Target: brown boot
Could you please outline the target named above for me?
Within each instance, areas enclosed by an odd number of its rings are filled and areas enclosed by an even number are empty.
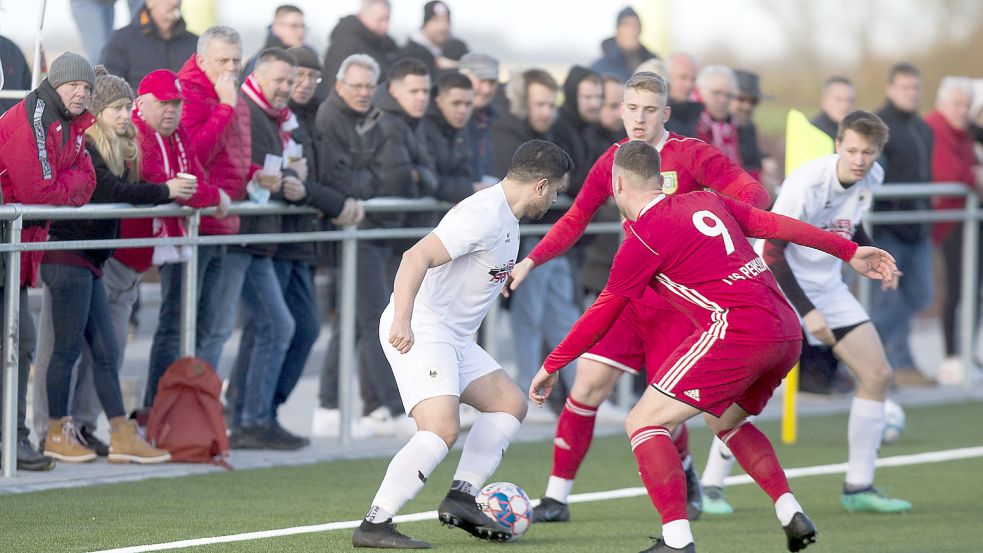
[[[151,464],[169,461],[171,457],[169,452],[150,446],[138,433],[136,421],[128,420],[121,416],[110,419],[110,442],[108,458],[109,463],[124,463],[133,462],[143,464]]]
[[[84,446],[80,439],[78,431],[70,417],[64,417],[60,419],[50,419],[44,445],[44,455],[65,462],[86,462],[95,460],[97,456],[94,451]]]

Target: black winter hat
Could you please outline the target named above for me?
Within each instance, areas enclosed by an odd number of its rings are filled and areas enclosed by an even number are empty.
[[[443,2],[439,0],[433,0],[424,4],[424,15],[423,24],[425,24],[436,15],[445,15],[450,19],[450,11],[447,5]]]

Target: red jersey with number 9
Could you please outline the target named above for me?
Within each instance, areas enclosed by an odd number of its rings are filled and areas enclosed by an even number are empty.
[[[667,196],[660,195],[643,210],[636,221],[627,225],[626,237],[614,260],[607,290],[614,294],[639,300],[648,288],[652,288],[675,308],[684,313],[699,327],[718,338],[745,341],[778,341],[799,339],[801,335],[800,323],[763,260],[756,254],[747,240],[745,231],[728,208],[739,203],[710,192],[696,192],[688,194]]]

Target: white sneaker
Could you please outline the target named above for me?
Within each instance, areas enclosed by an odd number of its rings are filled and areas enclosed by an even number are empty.
[[[470,428],[477,420],[481,413],[473,407],[462,402],[459,407],[459,412],[460,428],[463,430]]]
[[[945,385],[954,386],[963,384],[965,380],[966,374],[965,368],[962,363],[961,358],[957,356],[949,356],[941,364],[938,371],[936,379],[940,384]]]
[[[602,403],[599,407],[596,416],[596,421],[603,423],[615,423],[619,424],[624,422],[627,416],[627,411],[619,407],[609,400]]]
[[[337,438],[340,433],[340,427],[341,421],[339,409],[331,409],[319,407],[313,412],[311,435],[316,437]]]
[[[391,413],[387,407],[382,406],[377,408],[367,415],[361,418],[359,425],[363,427],[376,436],[391,436],[395,434],[396,430]]]

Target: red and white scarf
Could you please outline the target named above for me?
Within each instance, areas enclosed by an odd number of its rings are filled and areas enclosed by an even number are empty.
[[[262,108],[267,115],[276,120],[279,126],[279,132],[284,148],[292,140],[291,135],[291,131],[298,128],[299,124],[296,117],[288,107],[277,109],[273,107],[265,97],[259,85],[251,74],[244,82],[241,87],[241,92]]]
[[[708,112],[703,111],[700,116],[697,126],[697,137],[715,147],[725,154],[728,158],[736,164],[741,165],[742,163],[739,146],[737,129],[734,124],[729,121],[718,121],[713,119]]]

